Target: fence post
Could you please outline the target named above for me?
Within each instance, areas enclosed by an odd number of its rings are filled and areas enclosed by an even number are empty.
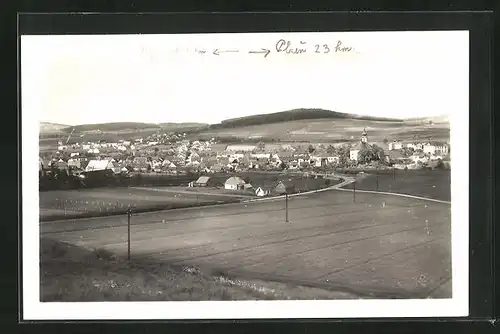
[[[379,189],[379,175],[377,171],[376,180],[376,191],[380,190]]]
[[[130,229],[131,223],[131,209],[129,208],[127,212],[128,220],[128,260],[130,261],[131,256],[130,245],[130,239],[131,233]]]
[[[393,168],[393,180],[395,180],[395,172],[396,168],[394,166]]]

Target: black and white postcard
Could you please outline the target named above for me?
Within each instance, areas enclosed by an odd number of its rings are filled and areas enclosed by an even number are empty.
[[[468,315],[469,36],[467,31],[370,31],[364,32],[132,35],[42,35],[21,37],[23,309],[26,320],[91,319],[181,319],[440,317]]]

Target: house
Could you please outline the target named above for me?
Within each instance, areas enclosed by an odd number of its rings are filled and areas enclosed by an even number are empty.
[[[259,197],[264,197],[270,195],[271,191],[271,189],[263,187],[258,187],[255,191],[255,195]]]
[[[226,180],[224,187],[227,190],[240,190],[244,189],[245,181],[239,177],[235,176],[233,176]]]
[[[288,181],[283,181],[283,180],[278,182],[274,189],[275,192],[281,194],[289,194],[294,192],[295,189],[294,184]]]
[[[427,143],[423,145],[423,152],[426,153],[434,155],[435,154],[443,154],[445,155],[449,153],[449,148],[448,144],[440,143],[434,142],[436,143]]]
[[[120,169],[117,165],[116,162],[106,159],[102,160],[90,160],[88,164],[85,169],[86,172],[99,171],[110,170],[116,173],[120,173]]]
[[[406,159],[405,158],[402,153],[401,150],[390,150],[385,153],[385,159],[387,163],[399,163]]]
[[[399,141],[394,141],[388,144],[389,151],[390,150],[399,150],[403,148],[403,144]]]
[[[407,146],[406,147],[410,149],[413,149],[415,151],[419,150],[423,150],[423,148],[424,144],[420,143],[409,143],[405,145]]]
[[[358,161],[358,153],[363,150],[372,150],[372,146],[368,144],[368,139],[366,130],[364,128],[361,138],[360,142],[359,142],[350,149],[350,160],[357,161]]]
[[[76,158],[71,158],[73,159],[69,159],[67,163],[68,163],[68,167],[75,168],[81,168],[81,163],[80,159]]]
[[[429,161],[429,158],[426,154],[422,153],[415,153],[409,157],[412,161],[412,162],[417,163],[425,163]]]
[[[193,186],[196,187],[205,187],[207,186],[210,179],[210,177],[206,176],[201,176],[195,181],[193,181]]]

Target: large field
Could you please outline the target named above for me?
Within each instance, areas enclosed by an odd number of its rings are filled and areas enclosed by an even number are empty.
[[[399,193],[407,194],[446,201],[451,201],[451,185],[450,181],[451,173],[449,170],[436,170],[432,171],[420,170],[411,170],[407,171],[401,170],[394,171],[382,171],[380,172],[370,171],[367,176],[358,180],[355,185],[356,189],[364,190]],[[354,185],[350,184],[344,188],[353,189]]]
[[[129,207],[135,211],[159,210],[234,202],[255,197],[253,191],[230,191],[222,189],[225,182],[232,174],[215,174],[210,176],[216,185],[221,188],[190,188],[183,186],[162,186],[102,188],[70,190],[55,190],[39,192],[40,200],[40,216],[42,220],[48,220],[81,217],[101,216],[125,213]],[[296,175],[272,173],[246,173],[234,174],[249,180],[255,189],[260,186],[271,186],[279,180],[289,180],[294,183],[296,192],[301,192],[323,188],[341,181],[306,178]]]
[[[204,271],[242,279],[256,279],[308,286],[349,293],[357,298],[424,298],[428,297],[443,298],[451,296],[450,205],[387,195],[357,193],[355,203],[351,192],[333,191],[294,197],[289,200],[289,223],[285,222],[285,204],[283,200],[233,204],[138,214],[131,217],[131,248],[133,260],[167,263],[178,265],[197,265]],[[95,219],[83,219],[47,222],[42,222],[40,228],[42,236],[92,249],[98,248],[123,256],[127,253],[127,219],[124,215]]]
[[[40,216],[41,220],[63,219],[67,218],[101,216],[116,214],[123,214],[130,208],[135,211],[161,210],[221,203],[236,202],[240,197],[219,192],[205,193],[189,192],[183,187],[138,188],[109,188],[51,191],[40,192]]]
[[[232,137],[236,139],[243,139],[270,138],[282,141],[333,142],[341,140],[357,140],[365,127],[371,142],[382,142],[386,137],[389,141],[394,139],[403,140],[427,140],[431,137],[435,140],[449,140],[449,123],[431,125],[414,122],[391,122],[348,119],[319,119],[317,120],[303,120],[261,125],[257,125],[225,129],[218,129],[205,131],[200,133],[199,137],[203,138],[220,137]]]

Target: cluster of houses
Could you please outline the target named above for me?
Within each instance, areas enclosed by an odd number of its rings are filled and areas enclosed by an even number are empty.
[[[449,144],[433,142],[421,143],[404,143],[396,141],[383,145],[369,143],[367,131],[363,130],[360,140],[352,146],[337,145],[335,150],[314,149],[310,150],[300,150],[290,144],[270,145],[233,144],[214,149],[216,143],[213,139],[208,141],[192,141],[185,139],[183,134],[177,136],[167,150],[159,149],[159,142],[151,141],[157,139],[163,141],[173,139],[158,134],[159,138],[138,139],[127,141],[123,140],[115,143],[94,143],[74,144],[70,146],[60,145],[55,158],[45,162],[40,158],[40,171],[52,168],[69,171],[73,170],[82,171],[110,170],[116,173],[139,172],[145,173],[149,172],[173,174],[181,174],[189,170],[207,173],[230,171],[259,170],[277,170],[306,171],[310,168],[336,166],[346,162],[351,165],[359,163],[360,152],[378,149],[381,156],[377,159],[396,168],[416,169],[436,161],[443,161],[449,155],[450,149]],[[67,158],[63,158],[60,153],[72,151]],[[119,153],[119,159],[112,156],[113,150]],[[336,149],[342,146],[342,150]]]
[[[285,181],[281,181],[273,182],[272,184],[262,185],[255,187],[251,184],[246,182],[241,178],[237,176],[231,176],[224,182],[223,189],[231,191],[246,191],[260,197],[268,196],[274,194],[280,194],[291,193],[295,191],[293,183]],[[218,187],[218,182],[213,180],[213,178],[206,176],[201,176],[195,181],[190,182],[188,186],[191,187]]]

